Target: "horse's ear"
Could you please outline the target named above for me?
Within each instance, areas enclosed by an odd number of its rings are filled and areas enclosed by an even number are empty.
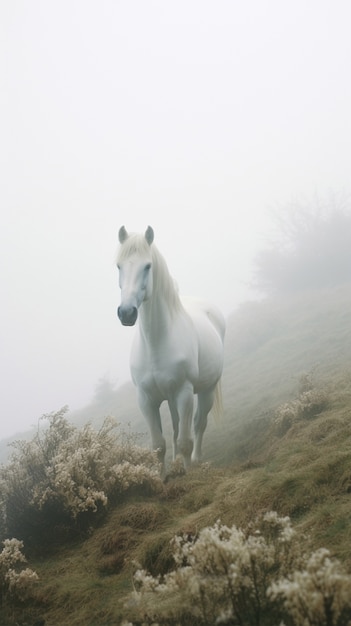
[[[122,226],[119,231],[119,241],[121,244],[128,238],[128,234],[125,228],[125,226]]]
[[[154,232],[151,226],[148,226],[148,227],[145,233],[145,237],[148,244],[151,245],[154,239]]]

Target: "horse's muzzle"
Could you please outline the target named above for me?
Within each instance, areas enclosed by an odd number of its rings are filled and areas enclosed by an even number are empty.
[[[137,307],[125,307],[119,306],[117,310],[117,313],[118,317],[123,325],[128,326],[133,326],[136,322],[138,315],[138,311]]]

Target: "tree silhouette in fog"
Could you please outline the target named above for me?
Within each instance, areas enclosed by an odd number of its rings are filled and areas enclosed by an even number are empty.
[[[111,381],[107,376],[103,376],[105,377],[100,378],[95,386],[94,394],[94,398],[93,400],[95,404],[103,405],[112,401],[115,399],[116,391],[116,383]]]
[[[333,203],[329,206],[321,206],[317,204],[311,207],[294,204],[278,222],[279,241],[259,253],[256,259],[256,268],[254,286],[261,291],[272,293],[281,293],[294,292],[318,288],[337,286],[351,281],[351,211],[349,205]]]

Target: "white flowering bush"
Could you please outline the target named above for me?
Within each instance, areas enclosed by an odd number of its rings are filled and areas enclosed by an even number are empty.
[[[106,419],[100,430],[96,431],[88,424],[80,430],[69,424],[65,417],[66,407],[59,412],[44,416],[49,423],[48,428],[38,433],[31,442],[15,442],[15,451],[9,464],[0,469],[0,495],[1,527],[3,536],[13,534],[25,538],[33,535],[42,537],[43,532],[54,533],[59,527],[68,529],[92,522],[92,515],[104,510],[109,502],[116,503],[123,493],[139,485],[151,490],[160,489],[159,467],[155,453],[138,446],[136,436],[116,430],[116,423],[111,419]]]
[[[303,567],[293,572],[288,576],[277,581],[268,588],[268,596],[272,599],[281,599],[286,613],[290,616],[295,626],[345,626],[351,623],[351,578],[338,560],[331,558],[330,552],[323,548],[313,552],[310,556],[306,557]]]
[[[23,569],[23,564],[26,563],[26,559],[22,552],[23,546],[23,542],[14,538],[3,541],[3,548],[0,554],[0,598],[2,603],[5,597],[9,595],[23,601],[29,598],[32,594],[35,586],[39,579],[37,573],[28,568]]]
[[[254,626],[346,626],[350,617],[351,577],[344,574],[338,561],[330,559],[326,551],[314,553],[309,557],[303,555],[301,542],[288,517],[280,517],[274,512],[269,512],[243,530],[235,526],[229,527],[217,522],[214,526],[203,529],[197,537],[178,536],[172,541],[175,569],[163,576],[152,576],[143,569],[137,569],[134,578],[135,590],[129,599],[127,606],[129,624],[161,626],[213,626],[218,624]],[[302,611],[306,604],[309,608],[310,613]],[[314,611],[313,603],[319,606]]]
[[[284,403],[277,408],[275,412],[274,420],[274,424],[285,431],[291,426],[294,421],[302,419],[306,419],[314,417],[323,411],[328,406],[328,396],[325,391],[318,389],[309,389],[304,391],[295,399],[287,403]]]
[[[279,433],[282,435],[290,428],[293,423],[299,420],[312,418],[317,416],[328,407],[329,401],[329,394],[327,389],[315,385],[314,378],[315,367],[310,371],[299,376],[299,392],[297,398],[282,404],[276,410],[274,416],[274,424]]]
[[[173,541],[174,570],[162,577],[154,577],[140,569],[135,572],[135,591],[132,598],[137,612],[135,623],[141,622],[147,624],[196,624],[203,625],[220,623],[227,624],[260,624],[268,609],[269,599],[266,594],[269,582],[278,570],[282,561],[287,563],[291,561],[290,553],[294,553],[297,559],[298,547],[289,517],[281,518],[275,513],[267,513],[255,524],[250,524],[244,531],[235,526],[229,527],[218,522],[214,526],[203,529],[197,537],[177,536]]]

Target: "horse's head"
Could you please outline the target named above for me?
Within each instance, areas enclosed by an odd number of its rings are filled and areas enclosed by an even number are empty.
[[[138,309],[142,302],[150,297],[152,292],[152,257],[150,247],[154,238],[154,234],[153,229],[149,226],[144,235],[128,234],[124,226],[119,229],[119,237],[120,247],[117,259],[117,266],[119,270],[119,282],[121,290],[121,303],[117,310],[118,317],[123,325],[128,326],[133,326],[137,320],[138,314]]]

